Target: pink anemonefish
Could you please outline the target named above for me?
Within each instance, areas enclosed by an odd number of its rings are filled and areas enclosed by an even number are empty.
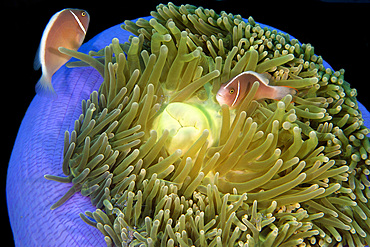
[[[247,95],[254,82],[257,81],[259,82],[259,87],[253,99],[256,100],[267,98],[267,99],[271,99],[280,100],[288,94],[295,95],[297,92],[297,90],[293,88],[282,86],[273,86],[269,85],[269,80],[266,75],[257,73],[252,71],[246,71],[236,76],[226,83],[222,84],[218,92],[217,91],[216,99],[220,105],[226,104],[232,109],[242,102],[243,98]]]
[[[42,70],[42,75],[37,84],[36,85],[36,93],[43,96],[55,97],[56,94],[51,83],[51,79],[54,73],[64,64],[68,61],[71,57],[61,53],[58,49],[60,47],[64,47],[73,50],[78,50],[84,40],[90,19],[89,15],[85,10],[75,9],[63,9],[52,16],[43,33],[41,41],[34,62],[34,69],[38,70],[41,66]]]

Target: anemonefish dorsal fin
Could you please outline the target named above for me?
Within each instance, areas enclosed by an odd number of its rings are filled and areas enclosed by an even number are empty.
[[[36,91],[38,95],[55,98],[56,94],[51,83],[51,79],[54,73],[64,64],[70,59],[70,57],[59,52],[58,47],[64,47],[73,50],[78,50],[84,40],[87,30],[90,18],[86,11],[77,9],[63,9],[52,16],[47,25],[43,33],[38,50],[37,51],[33,66],[35,70],[42,68],[42,75],[36,86]]]
[[[35,55],[33,66],[34,70],[36,70],[40,69],[41,65],[40,58],[39,52],[40,54],[40,46],[41,46],[40,44],[36,52],[36,57]]]
[[[239,75],[247,74],[252,75],[257,78],[258,81],[264,83],[265,85],[269,85],[270,80],[269,80],[268,76],[264,74],[260,74],[256,72],[252,71],[247,71],[242,73]]]

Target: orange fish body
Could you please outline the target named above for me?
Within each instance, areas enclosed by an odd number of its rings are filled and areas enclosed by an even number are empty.
[[[54,73],[64,64],[68,61],[71,57],[61,53],[58,50],[59,47],[64,47],[73,50],[78,50],[84,40],[90,19],[89,15],[86,11],[77,9],[65,9],[58,12],[52,16],[43,33],[39,48],[36,55],[34,65],[35,70],[42,68],[42,75],[36,86],[36,92],[40,95],[50,96],[55,97],[56,95],[51,83],[51,79]]]
[[[239,104],[240,104],[251,88],[254,82],[257,81],[259,82],[259,87],[253,99],[255,100],[266,99],[264,98],[271,99],[280,100],[288,94],[295,95],[297,90],[289,87],[281,86],[269,86],[269,79],[265,75],[261,74],[251,71],[247,71],[238,75],[233,78],[227,83],[222,84],[216,96],[216,100],[218,101],[220,105],[226,104],[231,108],[235,108]]]

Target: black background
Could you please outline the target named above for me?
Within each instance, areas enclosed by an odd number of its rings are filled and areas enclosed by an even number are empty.
[[[19,126],[30,102],[35,95],[34,86],[41,75],[40,71],[33,71],[33,60],[41,38],[43,31],[51,16],[58,11],[65,8],[78,8],[85,9],[89,12],[91,20],[85,41],[90,39],[100,32],[127,19],[132,19],[143,16],[148,16],[161,1],[91,1],[65,0],[61,1],[39,0],[8,0],[2,2],[1,33],[2,68],[1,91],[2,100],[1,107],[5,132],[1,133],[3,142],[1,168],[1,223],[5,224],[7,228],[1,231],[4,235],[2,240],[10,240],[8,247],[12,245],[12,235],[8,220],[5,196],[6,174],[9,159]],[[314,1],[264,1],[260,0],[224,1],[208,0],[204,1],[171,1],[177,5],[188,3],[213,9],[217,12],[223,10],[228,13],[239,14],[246,18],[252,16],[258,22],[266,24],[287,32],[303,43],[311,43],[315,48],[315,53],[322,56],[335,70],[346,69],[345,78],[353,87],[358,89],[358,100],[370,109],[370,99],[369,95],[370,81],[369,77],[370,67],[369,57],[370,53],[369,45],[370,7],[369,1],[350,1],[346,3]]]

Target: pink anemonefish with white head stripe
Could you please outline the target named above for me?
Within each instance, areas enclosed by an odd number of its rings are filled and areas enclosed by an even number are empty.
[[[263,98],[271,99],[280,100],[288,94],[295,95],[297,92],[297,90],[289,87],[281,86],[273,86],[269,85],[269,79],[266,75],[257,73],[252,71],[246,71],[236,76],[226,83],[222,84],[218,92],[217,91],[216,99],[220,105],[226,104],[232,109],[242,102],[244,98],[248,93],[252,86],[255,81],[259,81],[259,87],[253,99],[256,100],[265,99]]]
[[[61,53],[58,49],[60,47],[64,47],[73,50],[78,50],[84,40],[88,27],[90,19],[89,15],[85,10],[75,9],[65,9],[58,12],[52,16],[43,33],[41,41],[35,58],[34,65],[35,70],[42,68],[42,75],[37,84],[36,85],[36,91],[38,95],[55,97],[56,94],[51,83],[51,79],[54,73],[71,58],[71,57]]]

